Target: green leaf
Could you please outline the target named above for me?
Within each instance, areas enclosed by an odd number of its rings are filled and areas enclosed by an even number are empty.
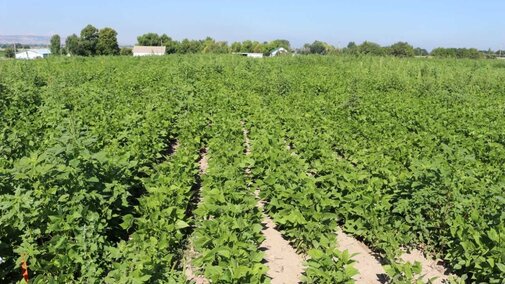
[[[501,263],[496,263],[496,265],[500,270],[501,272],[505,273],[505,264]]]
[[[325,253],[322,251],[318,249],[312,249],[307,252],[307,253],[311,258],[315,260],[324,257]]]
[[[134,219],[133,215],[129,214],[125,215],[122,217],[123,221],[120,225],[122,228],[126,230],[130,228],[133,224]]]
[[[177,220],[176,223],[175,227],[177,228],[175,229],[181,229],[189,227],[189,226],[190,225],[185,222],[181,220]]]

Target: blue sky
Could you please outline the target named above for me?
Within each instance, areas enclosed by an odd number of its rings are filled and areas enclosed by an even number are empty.
[[[134,44],[137,35],[147,32],[165,33],[179,40],[184,38],[199,39],[210,36],[219,40],[231,41],[250,39],[264,41],[280,38],[289,39],[294,47],[318,39],[342,47],[350,41],[360,42],[367,40],[385,45],[400,41],[407,41],[414,45],[429,49],[440,46],[451,47],[476,47],[482,49],[505,49],[505,1],[493,0],[472,1],[462,0],[376,0],[333,1],[265,0],[250,1],[240,0],[187,0],[183,1],[139,0],[86,0],[82,1],[68,0],[25,0],[21,1],[0,0],[0,35],[49,35],[57,33],[63,36],[79,32],[88,22],[99,28],[109,26],[117,29],[120,44]]]

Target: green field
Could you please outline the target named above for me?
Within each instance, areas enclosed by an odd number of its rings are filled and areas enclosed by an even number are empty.
[[[399,261],[401,248],[417,248],[434,257],[440,257],[452,273],[468,283],[505,283],[505,62],[477,60],[402,59],[377,57],[313,56],[255,59],[230,56],[167,56],[154,58],[53,58],[45,61],[0,61],[0,283],[13,283],[21,280],[21,262],[28,262],[30,281],[37,283],[185,283],[184,268],[188,245],[195,248],[191,265],[213,283],[264,283],[269,281],[261,249],[261,214],[254,191],[265,201],[264,210],[299,253],[310,255],[303,281],[309,283],[352,283],[353,263],[336,245],[337,227],[363,241],[389,264],[388,275],[394,283],[409,283],[418,276],[409,273],[412,267]],[[201,158],[208,159],[208,168],[202,173]],[[250,144],[250,154],[246,155],[246,144]],[[244,130],[250,142],[244,141]]]

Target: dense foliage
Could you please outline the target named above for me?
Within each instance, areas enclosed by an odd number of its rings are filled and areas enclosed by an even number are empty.
[[[107,27],[100,30],[91,25],[88,25],[81,30],[80,36],[73,34],[66,38],[65,47],[62,53],[73,55],[84,56],[107,55],[119,55],[120,51],[117,38],[117,33],[114,29]],[[53,50],[53,38],[57,36],[55,34],[51,40],[51,50]],[[53,52],[51,54],[58,55],[59,53]]]
[[[436,57],[457,58],[466,58],[477,59],[482,58],[485,56],[475,48],[436,48],[432,50],[431,55]]]
[[[52,58],[35,62],[0,61],[0,283],[13,283],[21,280],[20,264],[26,260],[33,283],[179,283],[187,281],[184,271],[188,257],[188,247],[194,247],[192,266],[213,283],[268,283],[263,259],[260,210],[257,206],[256,189],[265,201],[265,211],[295,248],[308,256],[303,280],[308,283],[351,283],[355,270],[348,252],[338,250],[334,234],[338,228],[363,240],[389,264],[391,280],[410,282],[409,266],[398,259],[402,249],[417,248],[442,259],[449,269],[468,283],[505,283],[505,106],[505,62],[442,59],[438,60],[338,56],[334,57],[311,56],[274,58],[258,60],[232,56],[172,56],[152,58]],[[245,155],[243,128],[249,129],[251,155]],[[208,157],[208,169],[204,175],[197,164],[204,154]],[[82,37],[93,42],[97,33],[90,28]]]

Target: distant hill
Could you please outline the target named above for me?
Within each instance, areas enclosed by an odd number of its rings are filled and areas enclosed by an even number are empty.
[[[50,40],[50,36],[28,35],[0,35],[0,44],[19,43],[29,45],[49,45]]]

